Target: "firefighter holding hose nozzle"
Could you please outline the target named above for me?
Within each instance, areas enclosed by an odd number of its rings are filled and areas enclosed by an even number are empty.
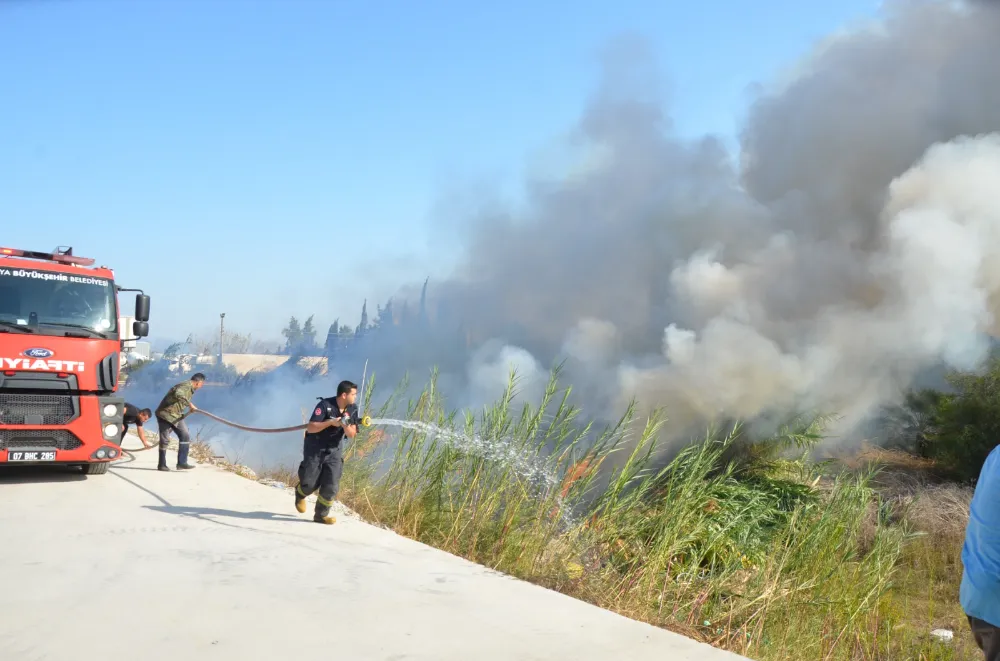
[[[335,519],[329,513],[338,492],[343,469],[343,438],[355,438],[361,422],[356,404],[357,385],[348,380],[339,382],[336,397],[321,399],[314,409],[304,434],[303,449],[303,458],[298,470],[299,483],[295,493],[295,506],[298,512],[306,513],[306,498],[318,490],[314,519],[316,523],[335,524]]]

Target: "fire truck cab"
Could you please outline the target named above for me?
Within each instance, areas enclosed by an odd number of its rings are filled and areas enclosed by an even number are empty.
[[[123,425],[124,399],[117,396],[121,350],[118,292],[136,291],[133,331],[135,337],[148,337],[150,298],[139,290],[117,287],[111,268],[93,266],[95,260],[73,256],[72,248],[58,248],[50,253],[0,248],[0,466],[33,464],[81,466],[86,474],[106,474],[110,462],[120,456]]]

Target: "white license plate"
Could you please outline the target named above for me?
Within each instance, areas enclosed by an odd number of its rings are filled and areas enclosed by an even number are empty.
[[[56,451],[8,451],[8,462],[35,462],[56,461]]]

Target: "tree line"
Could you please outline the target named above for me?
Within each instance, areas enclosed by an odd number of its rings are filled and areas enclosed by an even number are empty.
[[[363,304],[358,325],[353,328],[337,319],[328,327],[325,337],[320,343],[314,320],[315,314],[310,314],[303,323],[293,314],[281,332],[286,341],[278,353],[293,356],[322,356],[331,357],[362,337],[371,334],[385,331],[394,326],[408,326],[415,322],[421,324],[427,322],[426,300],[428,280],[425,280],[416,312],[412,311],[405,300],[399,310],[394,309],[394,304],[391,298],[384,305],[378,304],[373,320],[369,321],[366,299]]]

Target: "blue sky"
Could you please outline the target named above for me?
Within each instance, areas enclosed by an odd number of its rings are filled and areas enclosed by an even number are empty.
[[[567,2],[342,2],[334,0],[119,0],[20,0],[0,4],[0,244],[36,250],[65,245],[114,268],[121,285],[144,288],[153,298],[153,337],[214,331],[222,311],[229,329],[276,337],[289,315],[315,313],[323,331],[336,315],[354,326],[362,298],[382,302],[398,284],[445,272],[455,256],[436,219],[442,200],[476,186],[515,197],[520,180],[574,124],[595,84],[600,51],[620,33],[633,32],[650,40],[666,79],[670,111],[679,133],[692,136],[711,133],[733,138],[754,83],[771,81],[825,35],[878,10],[872,0],[760,0]]]

